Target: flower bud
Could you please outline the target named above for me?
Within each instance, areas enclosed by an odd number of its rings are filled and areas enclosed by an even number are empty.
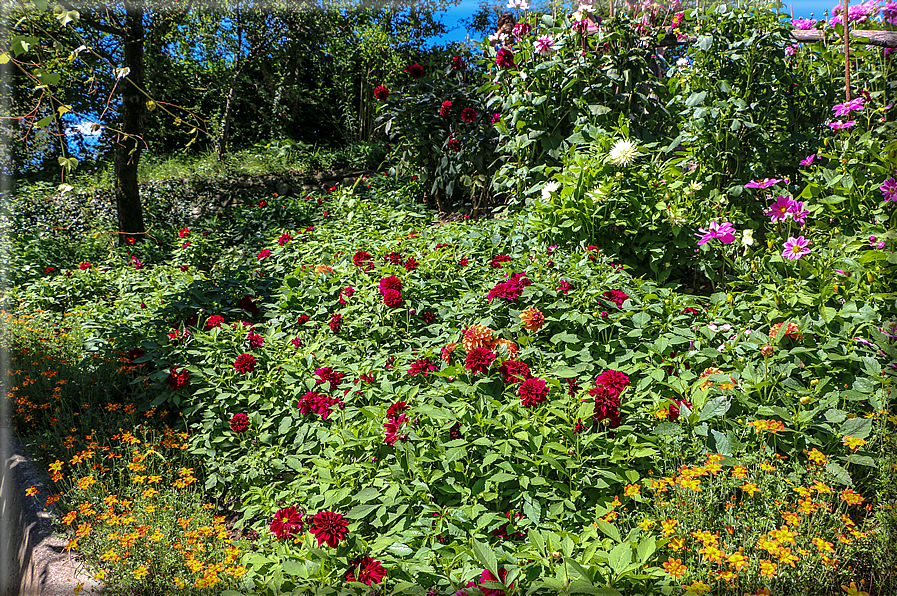
[[[766,357],[772,356],[774,352],[774,350],[773,346],[767,344],[762,347],[760,351],[763,356]]]

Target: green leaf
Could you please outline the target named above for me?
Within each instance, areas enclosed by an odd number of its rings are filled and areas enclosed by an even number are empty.
[[[347,518],[352,519],[362,519],[381,506],[379,502],[374,504],[359,504],[352,508],[346,515]]]
[[[631,563],[632,553],[632,548],[628,542],[622,542],[613,548],[608,557],[608,564],[617,576],[618,575],[622,574]]]
[[[672,436],[681,435],[683,432],[681,425],[670,422],[665,422],[660,424],[653,430],[653,434],[664,436]]]
[[[703,51],[708,51],[712,47],[713,39],[712,35],[699,35],[696,42],[697,47]]]
[[[645,564],[657,549],[656,544],[656,540],[653,535],[649,535],[638,544],[636,551],[637,558],[641,564]]]
[[[835,481],[841,484],[849,486],[853,486],[853,482],[850,475],[847,470],[837,463],[830,462],[826,464],[826,471],[832,475]]]
[[[717,453],[726,456],[732,456],[733,454],[727,437],[723,434],[715,430],[710,430],[712,436],[713,436]]]
[[[704,421],[716,417],[724,416],[731,406],[730,402],[724,396],[719,396],[708,401],[704,406],[700,413],[699,418],[700,421]]]
[[[840,430],[842,435],[863,439],[867,438],[871,432],[872,428],[872,420],[867,418],[858,418],[860,417],[847,420],[843,423]]]
[[[499,577],[497,560],[494,553],[489,547],[489,546],[474,539],[472,542],[472,550],[474,555],[483,566],[492,573],[493,577]]]
[[[707,93],[705,91],[692,93],[686,101],[685,105],[689,107],[694,107],[701,104],[706,99]]]
[[[389,551],[398,556],[406,556],[410,555],[414,552],[412,548],[405,544],[400,542],[396,542],[387,548]]]
[[[617,542],[621,542],[622,538],[619,531],[616,526],[604,520],[599,519],[596,523],[599,530],[612,539]]]

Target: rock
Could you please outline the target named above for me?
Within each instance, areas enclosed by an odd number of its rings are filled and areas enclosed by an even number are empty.
[[[281,180],[276,183],[275,188],[276,192],[281,196],[285,196],[289,194],[291,190],[291,186],[286,182]]]

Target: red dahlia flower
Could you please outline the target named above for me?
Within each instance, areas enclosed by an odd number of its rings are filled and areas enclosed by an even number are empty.
[[[461,143],[457,139],[451,138],[447,142],[447,147],[454,152],[461,152]]]
[[[574,289],[572,285],[566,280],[562,280],[556,289],[557,292],[560,292],[566,295],[572,290]]]
[[[269,249],[264,249],[259,252],[259,253],[257,257],[257,260],[262,260],[270,256],[271,252]]]
[[[414,376],[421,373],[425,378],[431,372],[435,371],[439,368],[427,358],[423,358],[414,362],[409,369],[408,374],[410,376]]]
[[[302,531],[303,526],[302,515],[294,506],[279,509],[274,516],[270,524],[270,531],[276,535],[278,539],[284,539],[289,537],[295,533]]]
[[[329,367],[322,367],[315,370],[314,374],[318,377],[315,381],[315,385],[319,385],[325,383],[325,382],[330,384],[330,390],[332,391],[339,386],[344,378],[346,373],[336,371]]]
[[[253,331],[250,331],[247,336],[248,343],[251,348],[259,348],[263,346],[264,341],[264,337],[257,334]]]
[[[618,307],[622,307],[623,303],[630,297],[624,292],[619,290],[611,290],[603,293],[602,295],[610,301],[614,303]]]
[[[425,312],[420,315],[420,318],[428,325],[432,325],[436,320],[436,314],[432,312]]]
[[[205,330],[210,330],[213,328],[220,327],[225,321],[224,317],[220,315],[212,315],[206,320],[205,325]]]
[[[482,572],[480,579],[480,583],[488,581],[500,582],[504,583],[508,573],[506,569],[500,567],[499,571],[499,575],[501,579],[497,578],[488,570],[484,569]],[[480,587],[480,590],[483,592],[484,596],[504,596],[506,591],[499,589],[495,589]],[[513,587],[513,581],[510,587]]]
[[[230,423],[230,427],[233,432],[240,434],[244,433],[248,430],[250,422],[248,416],[244,413],[237,413],[231,418]]]
[[[525,363],[513,360],[506,360],[499,368],[499,372],[502,374],[504,382],[508,384],[520,383],[532,376],[528,367]]]
[[[508,255],[501,254],[493,257],[490,262],[490,267],[498,269],[502,269],[502,264],[510,261],[513,259]]]
[[[462,56],[458,55],[454,55],[452,61],[452,70],[466,70],[466,64]]]
[[[605,386],[599,385],[587,391],[587,394],[594,397],[594,420],[596,424],[602,420],[606,419],[610,420],[610,426],[614,427],[619,425],[619,420],[620,394]]]
[[[304,314],[300,314],[297,318],[297,324],[302,325],[309,321],[311,319],[310,318],[307,314],[303,313]]]
[[[397,417],[388,417],[386,421],[383,425],[385,430],[384,443],[388,445],[393,445],[397,439],[401,439],[403,442],[408,439],[406,434],[399,435],[398,432],[402,426],[408,422],[407,414],[402,414]]]
[[[412,64],[405,67],[404,72],[408,74],[413,78],[418,79],[424,76],[425,71],[422,65],[418,64]]]
[[[461,116],[461,120],[466,123],[470,123],[475,121],[478,115],[475,109],[469,107],[462,109]]]
[[[279,237],[277,241],[280,246],[284,246],[285,245],[293,239],[293,238],[292,234],[288,233],[284,233]]]
[[[131,349],[127,354],[128,361],[131,362],[145,355],[145,351],[139,348]]]
[[[386,101],[389,96],[389,91],[386,87],[382,86],[377,86],[374,91],[374,96],[377,100],[382,101]]]
[[[387,413],[387,418],[393,419],[397,419],[398,415],[403,412],[409,409],[407,402],[399,401],[394,403],[388,408]]]
[[[256,361],[255,357],[247,353],[243,353],[236,358],[234,366],[238,372],[245,373],[250,373],[256,368]]]
[[[630,385],[630,381],[627,375],[621,372],[613,370],[609,370],[598,376],[596,380],[596,384],[610,389],[618,395],[623,392],[624,389]]]
[[[346,580],[359,582],[369,586],[374,583],[380,584],[385,577],[386,572],[381,563],[366,555],[355,559],[350,562],[351,567],[346,576]]]
[[[497,65],[501,68],[504,69],[516,68],[516,63],[515,65],[513,52],[505,48],[501,48],[497,53],[496,60]]]
[[[79,269],[82,270],[86,270],[91,269],[92,265],[88,262],[83,262],[79,264]]]
[[[176,368],[171,368],[169,374],[166,380],[167,384],[173,389],[177,389],[187,385],[189,381],[189,371],[185,368],[178,372]]]
[[[479,373],[487,373],[489,368],[497,355],[485,347],[478,347],[469,352],[465,360],[465,368],[469,370],[474,374]]]
[[[370,254],[363,250],[359,250],[354,253],[353,258],[353,262],[356,266],[361,267],[365,266],[370,259],[371,259]]]
[[[179,230],[178,234],[180,238],[184,238],[189,236],[190,232],[189,228],[183,228]]]
[[[452,107],[452,102],[449,100],[445,100],[441,105],[439,112],[440,116],[446,118],[450,116]]]
[[[394,308],[399,306],[402,302],[402,295],[399,291],[389,288],[383,291],[383,300],[386,305],[390,308]]]
[[[518,394],[525,408],[536,408],[546,400],[548,392],[548,388],[544,380],[532,377],[523,381],[518,389]]]
[[[250,295],[244,295],[244,297],[238,302],[237,307],[249,313],[254,316],[258,315],[259,309],[257,305],[255,305]]]
[[[342,316],[341,314],[333,314],[329,320],[328,324],[331,329],[333,333],[338,334],[341,328]]]
[[[390,289],[395,290],[400,292],[403,288],[403,284],[401,280],[397,277],[393,276],[388,276],[380,280],[379,285],[379,291],[383,294],[385,290]]]
[[[681,413],[681,408],[684,404],[689,410],[693,408],[692,402],[685,400],[680,400],[672,399],[674,403],[669,406],[668,411],[668,419],[671,421],[677,420]]]
[[[413,256],[409,256],[405,262],[404,265],[405,270],[410,272],[418,268],[420,264]]]

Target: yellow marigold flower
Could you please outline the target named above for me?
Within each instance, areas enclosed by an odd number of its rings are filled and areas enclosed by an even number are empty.
[[[106,570],[101,570],[94,574],[94,578],[100,580],[106,579],[105,578],[106,574]]]
[[[849,537],[842,534],[839,534],[837,537],[839,541],[840,542],[848,545],[852,544],[853,540],[853,539]]]
[[[716,545],[718,542],[718,536],[708,531],[699,530],[691,533],[690,535],[701,542],[706,546],[712,545]]]
[[[673,552],[677,552],[684,549],[684,542],[683,538],[679,537],[674,537],[669,541],[668,545]]]
[[[779,512],[785,522],[790,525],[795,526],[800,525],[801,518],[797,513],[791,512]]]
[[[737,578],[737,574],[730,570],[723,570],[717,572],[717,577],[726,581],[726,582],[730,582]]]
[[[78,527],[76,534],[79,538],[88,535],[92,529],[92,525],[87,523],[81,523]]]
[[[714,545],[709,545],[700,549],[698,552],[704,556],[705,561],[710,561],[716,563],[722,563],[722,557],[726,555]]]
[[[656,411],[654,414],[655,417],[661,420],[664,420],[668,418],[669,412],[668,408],[664,407]]]
[[[665,572],[674,577],[677,578],[683,575],[687,571],[687,567],[683,565],[681,559],[673,559],[671,556],[666,563],[665,561],[662,565]]]
[[[728,556],[728,564],[736,570],[740,570],[748,566],[748,561],[744,556],[741,550]]]
[[[493,331],[489,328],[483,325],[472,325],[463,333],[462,344],[463,348],[468,352],[479,347],[485,347],[491,344],[493,336]]]
[[[91,476],[87,476],[82,478],[78,481],[78,488],[82,490],[86,490],[95,483],[95,479]]]
[[[147,488],[142,494],[143,498],[149,499],[158,494],[158,490],[151,488]]]
[[[683,488],[688,488],[697,492],[701,492],[700,483],[700,479],[696,478],[680,478],[679,483]]]
[[[840,498],[845,501],[849,505],[856,505],[861,504],[864,500],[860,494],[848,488],[843,490],[840,494]]]
[[[825,455],[817,449],[815,448],[808,452],[808,456],[810,460],[814,463],[818,465],[822,465],[826,463],[827,459]]]
[[[141,579],[147,575],[149,570],[145,565],[140,565],[136,570],[135,568],[134,575],[135,579]]]
[[[669,517],[668,519],[661,521],[661,525],[664,537],[668,537],[674,533],[674,528],[678,525],[678,521]]]
[[[186,529],[192,521],[192,517],[188,518],[178,518],[178,524],[184,529]]]
[[[183,589],[186,587],[186,583],[181,578],[177,577],[176,576],[173,580],[174,585],[179,589]]]
[[[694,596],[708,593],[712,589],[709,585],[701,581],[696,580],[694,583],[688,586],[681,586],[686,589],[683,596]]]
[[[75,519],[77,515],[78,514],[74,511],[70,511],[62,518],[62,522],[67,525],[71,525],[71,524]]]
[[[824,555],[822,555],[822,559],[825,564],[830,566],[836,569],[839,565],[839,561],[836,559],[830,558]]]
[[[642,529],[646,531],[650,529],[656,522],[655,520],[649,519],[644,519],[638,524]]]
[[[862,446],[866,444],[866,440],[855,437],[849,436],[845,436],[842,440],[843,444],[852,450],[855,450]]]
[[[820,493],[833,493],[832,489],[824,483],[817,480],[814,483],[811,488],[816,491]]]
[[[640,485],[636,484],[630,484],[625,486],[624,492],[624,496],[628,497],[632,497],[640,494]]]
[[[59,460],[57,460],[50,464],[49,467],[50,472],[56,473],[60,473],[61,469],[64,464],[65,463]]]
[[[841,585],[841,589],[845,591],[848,596],[870,596],[868,592],[860,590],[857,586],[855,582],[851,582],[850,586]]]
[[[746,483],[741,487],[743,491],[747,493],[753,497],[759,490],[756,484],[752,483]]]
[[[156,530],[149,538],[149,540],[155,541],[159,541],[164,537],[163,533],[159,530]]]
[[[622,504],[618,497],[618,496],[615,495],[614,499],[611,503],[610,506],[613,508],[619,507]]]
[[[780,529],[771,531],[769,534],[771,538],[772,538],[778,542],[789,542],[794,543],[794,538],[798,534],[789,530],[788,526],[782,526]]]
[[[765,462],[760,465],[761,470],[766,472],[770,472],[775,470],[774,466],[773,466],[767,462]]]
[[[768,577],[775,577],[776,573],[777,564],[773,562],[765,559],[760,559],[760,567],[761,575]]]
[[[160,476],[152,475],[147,478],[147,482],[152,484],[153,483],[158,483],[162,481],[162,477]]]
[[[786,564],[792,566],[790,567],[795,568],[794,563],[798,560],[797,556],[791,553],[790,548],[784,547],[779,550],[777,554],[780,563],[784,565]]]
[[[732,468],[732,477],[740,479],[742,478],[746,478],[748,474],[747,473],[747,469],[743,466],[739,465]]]
[[[190,558],[186,560],[185,564],[192,572],[197,573],[203,569],[204,565],[203,563],[193,558]]]
[[[121,558],[116,551],[112,548],[110,548],[101,556],[101,560],[109,562],[117,562],[121,560]]]
[[[35,497],[39,494],[39,490],[37,486],[31,485],[25,492],[26,496]]]
[[[247,568],[240,566],[236,566],[225,569],[225,573],[227,573],[235,578],[239,578],[247,572]]]

